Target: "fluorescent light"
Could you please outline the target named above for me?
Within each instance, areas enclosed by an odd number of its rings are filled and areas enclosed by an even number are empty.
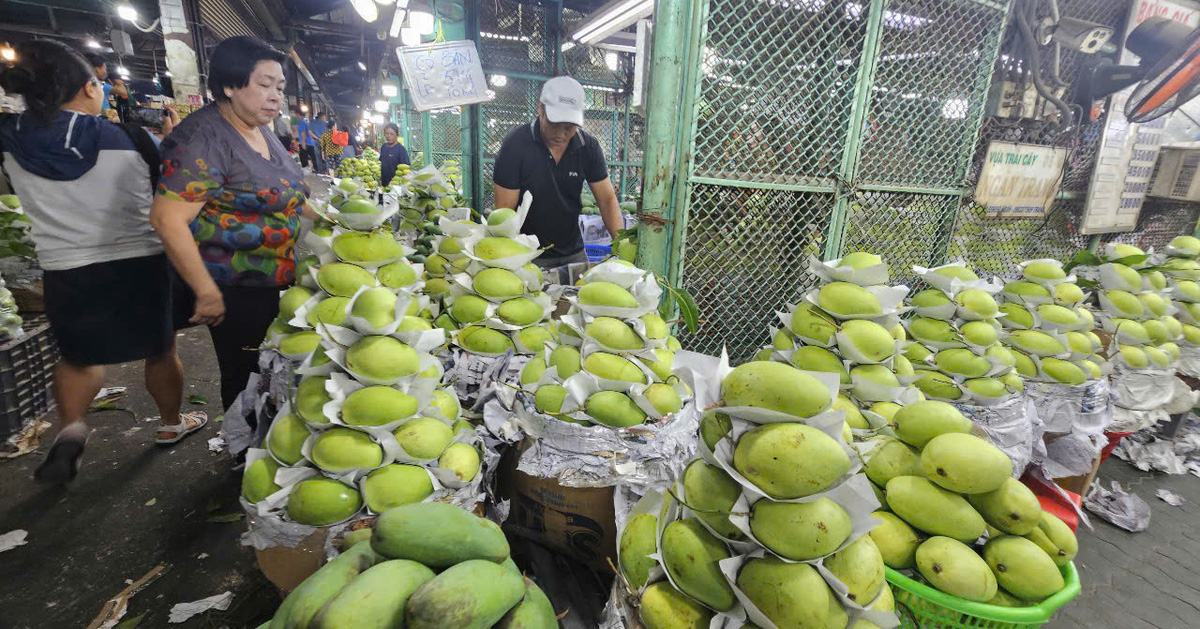
[[[121,75],[127,76],[129,75],[129,71],[125,66],[121,65],[116,68],[117,73]]]
[[[384,100],[376,100],[374,103],[374,109],[378,112],[384,112],[388,111],[389,105],[388,101]]]
[[[171,77],[173,76],[171,72],[169,70],[165,70],[162,74],[167,77]]]
[[[7,46],[0,47],[0,59],[11,62],[16,59],[16,55],[15,50],[11,46]]]
[[[561,47],[561,51],[565,53],[566,52],[572,49],[577,45],[572,41],[568,41],[563,43]]]
[[[618,70],[619,64],[619,59],[617,53],[613,52],[608,52],[604,54],[605,63],[609,70],[614,71]]]
[[[570,37],[578,42],[587,44],[599,41],[611,34],[626,27],[640,19],[653,14],[654,0],[614,0],[603,6],[586,19]]]
[[[497,87],[504,87],[507,83],[507,76],[502,74],[494,74],[489,77],[489,81],[492,86]]]
[[[383,96],[391,98],[392,97],[396,97],[398,94],[398,88],[395,84],[389,83],[385,83],[381,85],[381,92]]]
[[[302,103],[299,107],[300,112],[303,113],[307,114],[309,112],[309,108],[307,104]]]
[[[135,8],[127,4],[117,5],[116,10],[119,18],[131,22],[138,22],[138,14]]]
[[[399,37],[407,12],[404,8],[398,6],[395,11],[389,31],[389,35],[391,38],[395,38]]]
[[[371,122],[377,124],[381,124],[384,122],[384,118],[382,114],[375,114],[371,116]]]
[[[426,11],[411,11],[409,14],[409,21],[410,27],[414,28],[419,34],[432,34],[434,31],[434,16],[430,13]]]
[[[350,0],[351,4],[357,13],[368,23],[373,22],[378,18],[378,10],[374,0]]]
[[[421,43],[421,35],[415,28],[407,27],[403,27],[400,36],[403,46],[414,46]]]
[[[85,45],[89,48],[96,49],[102,48],[99,42],[92,38],[88,38]]]
[[[527,36],[520,36],[489,32],[480,32],[480,36],[484,38],[505,41],[523,42],[527,43],[531,39]]]
[[[366,71],[367,69],[366,65],[361,61],[358,61],[357,64],[360,69],[361,70]]]
[[[392,0],[374,0],[377,4],[386,6],[392,4]]]

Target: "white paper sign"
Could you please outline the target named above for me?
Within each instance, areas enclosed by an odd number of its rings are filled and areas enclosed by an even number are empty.
[[[1081,233],[1092,234],[1134,230],[1149,188],[1149,184],[1163,139],[1163,132],[1170,115],[1142,124],[1130,123],[1124,115],[1125,105],[1136,85],[1111,96],[1109,107],[1109,116],[1097,154],[1097,161],[1089,185]],[[1126,26],[1126,35],[1149,17],[1162,17],[1181,22],[1193,28],[1200,22],[1200,12],[1189,6],[1166,0],[1133,0]],[[1139,58],[1125,48],[1118,62],[1123,65],[1137,65]]]
[[[396,51],[402,67],[402,72],[415,108],[421,111],[478,103],[491,100],[475,42],[464,40],[417,46],[398,47]]]
[[[1055,199],[1062,179],[1067,150],[1062,148],[992,141],[989,145],[985,160],[975,192],[975,201],[984,206],[988,217],[1017,217],[1042,216]]]

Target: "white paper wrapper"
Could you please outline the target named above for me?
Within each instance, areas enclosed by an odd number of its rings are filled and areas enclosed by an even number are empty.
[[[959,292],[969,288],[978,288],[994,292],[989,289],[990,284],[983,279],[967,282],[957,278],[952,278],[935,272],[940,269],[952,267],[968,268],[965,262],[958,261],[936,267],[929,268],[916,265],[912,267],[914,273],[927,284],[948,294],[951,298]]]
[[[828,341],[800,336],[795,330],[791,328],[791,322],[793,314],[797,308],[797,304],[787,304],[787,311],[776,311],[776,314],[782,324],[786,328],[805,345],[814,345],[819,347],[828,348],[833,347],[836,343],[835,335],[831,334]]]
[[[878,285],[863,287],[874,295],[880,303],[881,309],[880,313],[872,315],[845,315],[827,311],[829,315],[839,320],[862,319],[876,320],[893,315],[897,316],[908,311],[909,307],[903,305],[904,299],[907,295],[909,290],[907,286],[900,285],[896,286],[887,286]],[[808,291],[804,297],[805,301],[819,308],[819,298],[820,286]]]
[[[882,263],[856,270],[848,266],[840,266],[841,258],[828,262],[824,262],[811,254],[808,258],[808,270],[826,282],[839,281],[851,283],[866,287],[876,285],[885,285],[889,283],[888,265]]]
[[[503,237],[514,237],[520,233],[520,229],[526,220],[533,197],[531,193],[527,191],[523,194],[521,202],[515,210],[515,214],[512,218],[497,225],[488,225],[486,229],[489,235]]]
[[[1035,439],[1040,438],[1040,433],[1035,435],[1034,425],[1038,416],[1032,399],[1025,395],[1015,395],[1005,399],[1000,403],[986,406],[962,404],[955,404],[956,408],[977,427],[987,434],[990,441],[1011,459],[1013,466],[1013,477],[1019,477],[1032,459]]]
[[[1162,407],[1169,403],[1174,395],[1174,372],[1158,369],[1132,371],[1125,369],[1123,365],[1118,365],[1110,376],[1112,404],[1130,410],[1150,410]]]
[[[1075,387],[1066,385],[1026,381],[1026,393],[1036,409],[1037,416],[1044,425],[1044,431],[1052,433],[1085,432],[1101,432],[1112,420],[1113,410],[1108,381],[1104,379]]]
[[[1198,378],[1200,378],[1200,348],[1192,346],[1181,344],[1180,360],[1177,365],[1177,372],[1181,375]]]

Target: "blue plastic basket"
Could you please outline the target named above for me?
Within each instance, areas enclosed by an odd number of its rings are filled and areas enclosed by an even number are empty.
[[[611,255],[611,245],[585,245],[585,250],[589,263],[598,263]]]

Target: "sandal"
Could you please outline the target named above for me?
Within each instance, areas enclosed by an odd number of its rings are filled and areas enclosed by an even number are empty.
[[[35,470],[34,479],[39,482],[50,484],[64,484],[74,479],[78,472],[82,455],[85,447],[86,439],[72,438],[63,438],[55,441],[42,464]]]
[[[164,438],[160,437],[156,439],[156,444],[161,445],[172,445],[179,442],[189,435],[202,429],[207,423],[208,419],[206,413],[201,411],[195,411],[181,414],[179,423],[172,425],[158,426],[158,432],[173,433],[174,437]],[[191,425],[195,422],[194,426]]]

